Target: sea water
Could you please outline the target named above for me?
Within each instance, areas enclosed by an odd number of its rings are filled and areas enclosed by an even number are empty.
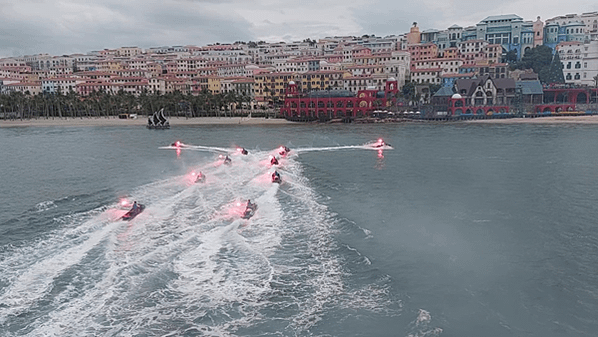
[[[141,127],[94,127],[0,128],[0,336],[308,336],[594,336],[598,330],[598,194],[598,126],[483,125],[474,124],[298,125],[280,126],[199,126],[150,131]],[[118,204],[123,200],[145,204],[145,211],[129,222],[119,220],[128,208]],[[247,198],[259,205],[251,220],[240,219]],[[376,150],[367,145],[382,137],[393,149]],[[282,175],[282,184],[272,184],[269,177],[275,169]],[[168,146],[178,139],[189,146],[179,151]],[[193,174],[202,171],[207,181],[195,184]],[[282,144],[292,151],[283,157],[277,150]],[[223,165],[221,155],[230,155],[233,165]],[[279,166],[270,166],[271,155],[279,157]],[[237,146],[249,150],[248,156],[237,153]]]

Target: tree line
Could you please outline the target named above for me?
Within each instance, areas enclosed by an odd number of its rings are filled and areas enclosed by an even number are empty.
[[[251,103],[251,97],[247,95],[240,95],[233,92],[213,94],[204,88],[198,95],[184,94],[179,91],[164,94],[144,92],[137,96],[123,91],[114,94],[101,91],[95,91],[86,96],[82,96],[73,90],[66,93],[44,93],[37,95],[32,95],[28,93],[12,92],[0,95],[0,112],[3,118],[26,118],[105,117],[116,116],[122,113],[144,115],[151,115],[156,111],[163,109],[166,116],[202,117],[213,116],[230,116],[243,113],[240,108]]]

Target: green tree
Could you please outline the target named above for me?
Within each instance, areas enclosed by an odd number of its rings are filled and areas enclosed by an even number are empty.
[[[526,51],[524,55],[519,62],[514,63],[511,67],[513,69],[532,69],[535,73],[540,74],[540,72],[545,71],[549,68],[553,58],[552,53],[552,49],[544,45],[540,45]]]
[[[543,69],[541,73],[539,73],[539,78],[541,82],[547,84],[554,83],[565,84],[565,79],[563,73],[563,66],[558,52],[555,52],[550,65],[548,69]]]
[[[517,60],[517,50],[515,49],[508,51],[506,54],[505,60],[506,62],[512,64],[510,63],[515,63]]]
[[[402,91],[403,97],[408,101],[413,101],[416,95],[416,83],[412,81],[407,83],[403,86]]]

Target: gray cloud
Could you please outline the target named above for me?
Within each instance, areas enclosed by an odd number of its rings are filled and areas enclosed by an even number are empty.
[[[202,5],[209,2],[164,1],[159,5],[147,6],[144,1],[112,2],[108,1],[100,4],[90,1],[77,3],[65,12],[58,8],[45,8],[31,11],[31,5],[41,5],[27,2],[4,7],[0,13],[0,29],[3,33],[0,37],[0,56],[15,56],[42,53],[57,55],[69,53],[85,53],[89,51],[124,46],[139,46],[145,48],[154,46],[195,44],[200,45],[218,42],[233,42],[237,40],[250,40],[254,37],[250,33],[251,23],[239,16],[205,10]],[[48,16],[40,20],[35,18],[43,13]]]
[[[445,29],[454,24],[464,26],[473,25],[490,15],[516,14],[527,20],[534,20],[539,14],[544,19],[569,13],[580,13],[598,10],[595,0],[571,0],[565,3],[554,0],[543,1],[541,8],[532,0],[507,0],[496,3],[473,0],[423,0],[416,3],[405,0],[386,0],[352,1],[340,0],[289,2],[278,0],[163,0],[159,2],[150,2],[142,0],[37,0],[3,0],[0,10],[0,56],[14,56],[42,53],[57,55],[75,53],[84,53],[95,50],[125,46],[138,46],[144,48],[169,45],[204,45],[217,42],[226,43],[237,41],[263,40],[268,42],[313,39],[337,35],[353,35],[374,34],[381,36],[406,33],[415,20],[422,29]]]

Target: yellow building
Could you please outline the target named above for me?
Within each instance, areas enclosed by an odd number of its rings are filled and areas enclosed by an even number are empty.
[[[209,76],[207,77],[208,81],[208,90],[213,94],[219,94],[221,91],[221,85],[220,78],[216,76]]]
[[[254,83],[255,98],[257,102],[273,101],[277,98],[278,100],[283,101],[285,97],[285,90],[289,82],[295,79],[296,73],[288,72],[278,72],[276,73],[262,73],[254,76],[255,84]]]
[[[329,71],[315,71],[303,73],[296,76],[296,81],[298,85],[298,89],[301,91],[324,90],[330,89],[331,90],[342,90],[344,86],[344,79],[353,76],[349,71],[337,71],[331,70]]]

